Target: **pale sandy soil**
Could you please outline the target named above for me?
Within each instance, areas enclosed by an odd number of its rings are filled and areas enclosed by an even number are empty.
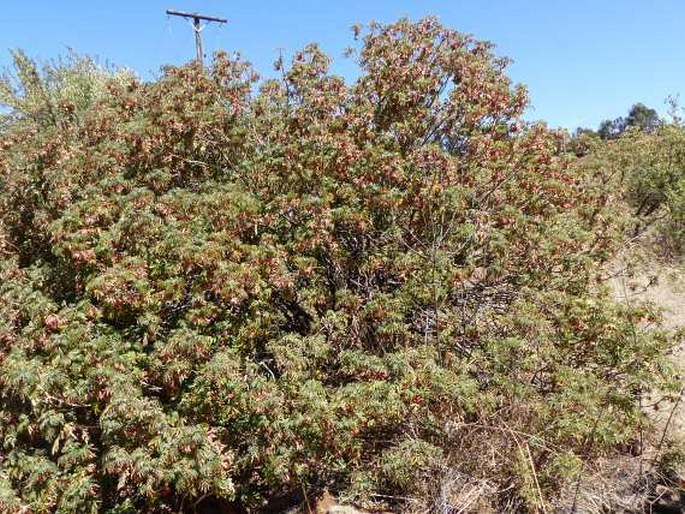
[[[652,264],[645,267],[638,273],[631,277],[622,274],[613,279],[613,286],[618,300],[629,302],[645,300],[653,302],[663,311],[663,324],[666,328],[673,329],[685,328],[685,265],[678,267]],[[676,406],[676,421],[678,426],[673,428],[685,439],[685,398]],[[673,355],[674,360],[685,370],[685,347],[680,346]]]

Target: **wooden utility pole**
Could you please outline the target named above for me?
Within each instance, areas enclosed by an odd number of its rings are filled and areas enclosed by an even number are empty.
[[[226,19],[194,13],[190,13],[166,9],[166,15],[177,16],[194,20],[193,21],[193,28],[195,36],[197,59],[198,64],[203,65],[203,49],[201,33],[204,27],[201,25],[201,21],[222,23],[227,23]]]

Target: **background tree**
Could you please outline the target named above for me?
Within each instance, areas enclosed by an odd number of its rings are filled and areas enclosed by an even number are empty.
[[[655,110],[647,107],[641,103],[637,103],[632,106],[625,120],[626,128],[634,127],[643,132],[653,132],[662,122]]]
[[[619,138],[628,128],[633,128],[639,131],[648,133],[655,131],[662,122],[655,110],[647,107],[641,103],[637,103],[632,106],[628,114],[625,118],[621,117],[611,120],[604,120],[600,124],[597,131],[600,137],[605,140],[614,139]]]

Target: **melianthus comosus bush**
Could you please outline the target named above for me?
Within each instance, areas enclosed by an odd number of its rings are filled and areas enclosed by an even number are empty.
[[[611,257],[619,237],[610,196],[590,174],[570,171],[553,132],[520,121],[527,96],[505,76],[506,61],[494,57],[489,46],[427,20],[369,27],[359,54],[360,77],[350,85],[328,71],[329,59],[314,45],[296,54],[289,68],[279,63],[281,77],[258,84],[247,63],[219,54],[209,69],[171,68],[155,83],[112,83],[108,95],[67,124],[40,127],[19,116],[2,141],[0,212],[0,432],[1,438],[0,502],[9,509],[118,512],[189,509],[203,498],[237,499],[252,508],[287,492],[328,487],[356,498],[416,493],[448,471],[490,480],[526,506],[544,502],[583,462],[632,442],[644,422],[638,396],[670,378],[664,355],[671,343],[664,332],[646,329],[656,316],[648,307],[614,304],[597,281],[601,264]]]

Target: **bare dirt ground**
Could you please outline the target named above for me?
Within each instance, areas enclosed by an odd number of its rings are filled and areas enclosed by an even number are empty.
[[[663,313],[663,327],[674,330],[685,329],[685,264],[671,265],[659,263],[654,259],[647,259],[631,273],[626,272],[620,273],[612,280],[612,286],[619,301],[630,302],[647,300],[653,302]],[[660,409],[648,411],[655,423],[656,439],[661,442],[667,439],[673,441],[677,444],[685,445],[685,399],[683,395],[685,388],[684,380],[680,395],[676,401],[662,404]],[[680,486],[657,486],[656,497],[648,503],[648,511],[657,513],[666,512],[685,512],[685,482],[680,478]],[[685,343],[674,350],[672,358],[681,369],[680,377],[685,377]],[[659,447],[647,452],[647,456],[638,456],[644,462],[655,456],[649,453],[659,452]],[[677,473],[680,477],[685,477],[685,465],[681,465]],[[641,465],[640,474],[645,469]]]
[[[653,264],[641,271],[634,277],[620,276],[615,279],[615,286],[618,298],[624,301],[630,301],[634,299],[650,300],[663,309],[665,325],[670,328],[677,328],[685,326],[685,267],[678,267],[659,264]]]
[[[632,276],[623,273],[613,279],[613,285],[617,298],[621,301],[629,302],[646,300],[652,302],[662,310],[663,316],[663,326],[670,329],[680,329],[685,328],[685,265],[671,266],[652,262],[648,265],[642,265],[640,270]],[[685,441],[685,401],[681,400],[675,407],[669,435]],[[681,346],[673,353],[673,358],[685,371],[685,347]]]
[[[663,327],[670,329],[685,329],[685,263],[674,265],[659,263],[653,258],[642,262],[639,266],[633,266],[633,272],[628,272],[629,267],[624,263],[618,264],[618,269],[623,271],[618,273],[612,281],[612,286],[619,301],[630,302],[647,300],[653,302],[663,313]],[[658,425],[668,422],[668,433],[669,437],[685,442],[685,398],[681,398],[677,403],[654,413]],[[685,373],[685,344],[675,350],[673,358]]]

